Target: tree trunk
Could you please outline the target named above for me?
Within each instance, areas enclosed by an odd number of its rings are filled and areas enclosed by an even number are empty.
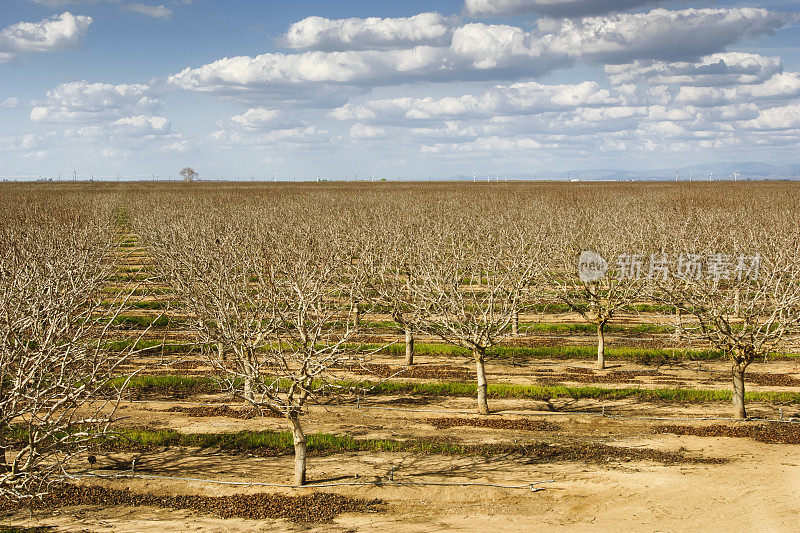
[[[597,324],[597,335],[598,339],[597,356],[597,368],[601,370],[605,368],[604,351],[604,328],[605,324],[601,322]]]
[[[744,380],[745,368],[738,364],[734,363],[732,368],[733,382],[733,399],[734,417],[740,419],[745,419],[747,418],[745,406],[745,384]]]
[[[3,445],[3,447],[0,447],[0,473],[4,473],[7,471],[6,464],[6,449]]]
[[[245,401],[250,402],[254,400],[254,395],[253,378],[248,375],[244,377],[243,394]]]
[[[680,308],[676,306],[676,323],[675,327],[674,338],[679,339],[682,335],[682,312]]]
[[[410,327],[406,326],[405,331],[405,349],[406,361],[405,363],[408,367],[414,365],[414,334]]]
[[[485,415],[489,414],[487,399],[487,385],[485,371],[485,349],[479,348],[475,348],[473,352],[476,364],[477,384],[477,407],[479,413]]]
[[[221,362],[226,362],[226,354],[224,344],[225,343],[219,342],[217,344],[218,357]]]
[[[515,336],[519,335],[519,313],[518,309],[515,308],[513,312],[512,321],[512,334]]]
[[[360,327],[360,310],[357,302],[352,304],[351,312],[353,316],[353,325],[356,330]]]
[[[738,286],[735,288],[734,301],[734,308],[736,318],[741,318],[741,300],[740,289]]]
[[[289,417],[290,427],[292,431],[295,455],[294,485],[300,486],[306,484],[306,457],[307,453],[306,438],[304,434],[298,417],[295,415]]]

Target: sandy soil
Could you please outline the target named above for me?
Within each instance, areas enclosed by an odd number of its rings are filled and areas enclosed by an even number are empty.
[[[567,412],[571,410],[595,411],[600,404],[588,400],[559,406],[566,411],[554,413],[542,402],[508,400],[491,402],[499,417],[546,419],[558,424],[556,432],[503,430],[460,426],[438,431],[424,419],[439,416],[471,416],[472,399],[446,399],[426,406],[386,408],[390,398],[380,398],[382,403],[360,408],[312,408],[305,421],[307,430],[379,438],[449,438],[465,443],[548,441],[553,442],[595,442],[618,446],[647,448],[729,460],[724,464],[664,465],[648,461],[614,461],[602,464],[579,462],[536,463],[517,457],[458,457],[401,453],[349,453],[309,458],[309,478],[315,482],[369,482],[365,486],[318,489],[361,498],[384,500],[381,513],[341,515],[331,524],[298,525],[282,521],[223,520],[194,512],[161,509],[87,506],[60,509],[30,518],[23,513],[6,520],[6,524],[49,526],[65,531],[378,531],[517,531],[521,530],[670,531],[680,530],[729,531],[796,531],[800,512],[800,445],[763,444],[746,438],[712,438],[655,434],[654,428],[665,421],[640,418],[616,418]],[[227,454],[214,450],[173,449],[137,455],[137,473],[245,482],[287,483],[291,480],[292,457],[267,458]],[[189,433],[284,428],[281,419],[240,420],[222,417],[200,418],[167,411],[178,402],[155,401],[123,405],[122,414],[139,425],[170,428]],[[130,479],[109,481],[94,479],[87,482],[157,494],[192,494],[215,495],[279,491],[295,494],[317,489],[272,489],[215,485],[197,481]],[[630,402],[606,402],[607,413],[633,417],[672,418],[727,417],[729,407],[723,404],[682,406],[673,404],[650,405]],[[398,486],[370,484],[377,476],[385,479],[392,466],[397,481],[476,482],[511,485],[553,480],[537,491],[483,487]],[[99,456],[93,473],[120,473],[128,470],[133,454],[119,453]],[[769,415],[774,407],[753,404],[751,414]],[[799,406],[786,406],[799,417]]]
[[[527,431],[459,426],[437,430],[428,419],[438,417],[475,417],[473,398],[417,398],[415,403],[400,404],[397,397],[385,396],[363,399],[359,406],[311,407],[303,421],[307,433],[324,432],[361,438],[447,439],[466,444],[547,442],[554,443],[591,443],[683,453],[697,457],[724,459],[723,464],[663,464],[646,460],[570,461],[540,462],[516,456],[448,456],[407,453],[345,453],[309,459],[308,473],[311,483],[344,482],[362,485],[295,489],[213,484],[203,480],[285,484],[291,482],[293,458],[234,455],[211,449],[171,449],[148,452],[99,454],[91,471],[85,457],[76,457],[75,470],[88,474],[117,475],[128,472],[135,457],[137,474],[192,478],[200,480],[83,478],[82,482],[160,495],[193,494],[213,496],[266,492],[293,494],[326,491],[384,502],[377,514],[344,514],[327,524],[297,524],[282,520],[221,519],[204,513],[148,507],[78,506],[42,512],[32,518],[23,512],[0,519],[0,525],[43,526],[59,531],[183,532],[188,531],[401,531],[797,531],[800,518],[800,445],[765,444],[748,438],[678,436],[656,432],[656,426],[673,423],[697,426],[730,422],[730,406],[724,403],[693,404],[647,403],[630,400],[490,400],[494,418],[551,421],[558,427],[551,431]],[[204,395],[177,401],[162,399],[125,403],[120,411],[127,425],[174,429],[184,433],[225,432],[266,429],[285,430],[284,420],[269,418],[194,417],[170,408],[231,402],[222,395]],[[607,371],[592,373],[600,378],[622,371],[633,372],[628,383],[602,383],[603,387],[668,387],[730,389],[729,382],[714,377],[730,371],[727,363],[689,363],[655,368],[610,360]],[[523,384],[555,382],[583,386],[592,384],[569,377],[594,368],[590,361],[539,360],[514,366],[495,361],[488,365],[489,382]],[[750,404],[748,413],[756,418],[800,418],[800,405]],[[669,335],[648,335],[636,340],[622,335],[607,335],[607,346],[672,347]],[[594,345],[594,335],[528,335],[521,342],[529,344]],[[395,481],[521,485],[548,480],[536,490],[477,486],[403,486],[385,482],[392,468]],[[800,379],[800,361],[751,365],[749,372],[777,373]],[[540,315],[521,316],[522,322],[580,323],[578,314]],[[617,317],[615,324],[668,323],[668,318],[644,313]],[[145,252],[132,249],[119,253],[119,264],[131,267],[149,262]],[[417,357],[417,363],[455,365],[472,372],[470,359]],[[800,391],[800,387],[747,384],[748,391]],[[191,339],[191,332],[170,332],[167,339]],[[397,363],[380,356],[371,362]],[[129,314],[156,314],[160,312],[133,311]],[[164,331],[154,331],[153,338],[162,338]],[[157,356],[141,361],[160,362]],[[175,355],[166,362],[183,359]]]

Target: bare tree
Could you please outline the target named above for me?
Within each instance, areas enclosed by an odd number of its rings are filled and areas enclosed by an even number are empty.
[[[634,205],[619,207],[620,212],[607,212],[599,213],[585,207],[574,207],[574,213],[563,213],[562,217],[570,222],[550,243],[554,250],[552,268],[548,270],[548,277],[557,299],[588,323],[595,325],[597,338],[597,369],[605,369],[605,332],[607,324],[622,311],[630,309],[645,288],[647,279],[652,276],[645,255],[639,252],[645,239],[643,234],[645,225],[640,222],[648,217]]]
[[[370,275],[368,280],[370,292],[376,306],[386,308],[392,320],[402,328],[405,345],[405,365],[410,366],[414,365],[415,345],[415,333],[419,328],[419,306],[415,305],[415,292],[412,287],[418,280],[413,274],[411,263],[413,260],[416,238],[410,227],[402,232],[392,231],[377,238],[377,242],[370,255],[370,264],[367,270]]]
[[[219,371],[226,389],[253,407],[285,417],[293,436],[295,451],[295,485],[306,484],[306,439],[300,416],[310,402],[339,391],[333,371],[340,370],[349,358],[345,350],[347,343],[356,335],[355,302],[364,302],[364,274],[361,260],[352,241],[329,220],[326,228],[308,226],[303,218],[293,218],[280,226],[271,224],[277,219],[267,216],[262,218],[252,209],[233,221],[227,214],[210,212],[201,218],[189,213],[186,217],[151,219],[141,227],[181,297],[193,314],[202,344],[224,344],[231,355],[222,359],[216,351],[209,351],[210,362]]]
[[[179,173],[182,178],[184,182],[191,182],[199,178],[199,174],[189,167],[185,167]]]
[[[40,211],[24,209],[17,220],[5,219],[0,226],[0,495],[23,499],[46,491],[50,483],[69,477],[67,469],[72,458],[109,434],[121,396],[121,388],[110,387],[130,353],[109,353],[104,346],[109,326],[118,308],[102,320],[105,313],[98,290],[111,271],[107,262],[113,235],[107,221],[98,220],[89,205],[71,209],[50,205]]]
[[[733,400],[733,415],[741,420],[747,417],[745,403],[745,371],[753,361],[765,359],[780,347],[784,341],[800,332],[800,245],[797,235],[777,237],[763,233],[758,240],[752,241],[748,250],[731,253],[717,252],[704,254],[686,253],[678,255],[673,273],[668,280],[657,283],[662,299],[681,310],[680,332],[683,337],[704,341],[725,354],[732,364]]]
[[[497,227],[504,229],[493,235],[475,234],[453,230],[437,237],[431,236],[419,249],[412,274],[417,279],[411,287],[420,318],[419,325],[420,329],[449,343],[469,349],[476,365],[477,407],[479,414],[489,414],[485,365],[488,350],[509,335],[511,322],[519,305],[519,294],[532,285],[541,266],[542,258],[539,237],[516,232],[514,226],[499,223]]]

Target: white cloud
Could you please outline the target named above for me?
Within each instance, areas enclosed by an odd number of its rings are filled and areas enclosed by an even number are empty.
[[[0,136],[0,151],[28,151],[36,149],[41,144],[42,138],[32,134],[24,134],[22,135],[14,135]]]
[[[507,16],[528,13],[536,13],[553,17],[583,17],[624,11],[641,7],[650,4],[667,3],[663,0],[546,0],[465,0],[464,10],[466,14],[475,17]]]
[[[795,15],[776,13],[761,9],[743,7],[730,9],[689,9],[678,11],[656,9],[647,13],[621,14],[611,17],[595,17],[578,20],[538,21],[540,31],[551,30],[552,37],[545,39],[551,51],[603,63],[620,63],[637,59],[650,59],[670,61],[689,59],[721,51],[721,49],[742,39],[771,33],[798,19]]]
[[[667,85],[676,84],[694,86],[718,86],[761,83],[783,70],[780,58],[774,57],[767,57],[757,54],[738,52],[726,52],[708,55],[695,62],[635,62],[630,64],[605,66],[605,70],[612,84],[617,85],[637,82],[655,85]]]
[[[74,123],[103,121],[136,114],[149,114],[160,107],[160,101],[153,97],[151,89],[148,85],[134,84],[124,84],[114,85],[102,83],[89,83],[85,81],[62,84],[49,91],[45,102],[31,110],[31,120],[38,122]]]
[[[162,147],[162,152],[178,154],[182,154],[188,152],[192,145],[191,141],[184,140],[180,140],[166,146]]]
[[[33,151],[30,151],[20,156],[24,159],[28,159],[43,160],[47,156],[47,152],[43,150],[37,150]]]
[[[600,88],[597,83],[588,81],[577,84],[545,85],[534,82],[517,83],[505,86],[499,85],[480,95],[468,95],[436,99],[428,97],[419,99],[405,98],[368,101],[358,106],[346,105],[331,112],[330,117],[342,120],[426,120],[448,118],[472,118],[511,114],[535,114],[592,105],[612,105],[622,103],[621,97],[612,96],[608,90]]]
[[[389,81],[397,77],[420,77],[424,74],[434,74],[442,64],[444,57],[443,49],[431,47],[419,47],[406,50],[333,52],[308,52],[290,55],[275,53],[265,54],[254,57],[243,56],[222,59],[195,69],[189,68],[169,77],[169,83],[185,89],[204,91],[212,91],[230,89],[256,89],[279,86],[284,87],[307,84],[372,84]]]
[[[1,102],[0,103],[0,107],[10,108],[14,108],[22,106],[21,105],[20,101],[15,97],[10,97],[5,100]]]
[[[718,52],[741,39],[770,33],[793,20],[793,16],[749,8],[729,9],[691,9],[680,11],[657,9],[647,13],[557,21],[540,19],[535,30],[527,32],[518,27],[502,25],[468,24],[454,30],[451,46],[423,46],[394,50],[364,50],[331,52],[275,53],[227,58],[196,68],[188,68],[169,77],[169,83],[181,88],[243,97],[245,91],[258,94],[292,94],[295,86],[307,88],[315,85],[369,87],[417,81],[443,81],[491,79],[510,79],[544,74],[582,61],[590,63],[624,63],[639,59],[678,61]]]
[[[443,127],[431,128],[411,128],[409,131],[415,141],[427,139],[437,139],[435,140],[449,139],[458,142],[462,142],[466,138],[477,138],[481,132],[487,132],[492,128],[482,128],[472,125],[468,125],[461,121],[445,121]]]
[[[168,135],[172,133],[172,125],[165,117],[130,116],[121,118],[111,123],[111,129],[115,134],[128,137],[139,137]]]
[[[265,133],[255,133],[248,131],[225,129],[218,130],[211,135],[213,139],[225,145],[232,146],[262,146],[280,144],[314,144],[327,142],[330,138],[330,134],[327,130],[312,126],[273,130]]]
[[[758,117],[748,121],[744,121],[739,124],[742,128],[758,130],[779,130],[800,129],[800,103],[794,103],[785,106],[770,108],[761,111]]]
[[[292,24],[283,38],[284,43],[291,48],[297,49],[331,51],[406,48],[422,45],[435,46],[448,46],[454,25],[457,21],[451,18],[447,18],[437,13],[422,13],[411,17],[401,18],[369,18],[329,19],[315,16],[306,18],[296,23]]]
[[[384,128],[361,124],[362,123],[356,123],[350,128],[349,133],[350,137],[356,139],[367,139],[386,138],[386,131]]]
[[[526,137],[516,138],[498,137],[494,136],[492,137],[482,137],[470,142],[449,144],[445,143],[440,143],[432,145],[426,145],[421,148],[421,152],[427,154],[456,153],[479,153],[516,152],[542,149],[545,145],[535,139]]]
[[[123,6],[123,9],[153,18],[166,20],[172,17],[172,11],[163,5],[149,5],[136,2],[136,3],[127,4]]]
[[[6,27],[0,31],[0,63],[12,60],[16,54],[54,51],[78,48],[89,27],[93,21],[91,17],[85,16],[76,16],[66,12],[57,16],[37,22],[22,22]]]
[[[230,119],[232,125],[245,128],[256,129],[262,129],[274,127],[278,123],[281,118],[281,112],[277,110],[260,107],[247,110],[245,113],[234,116]]]
[[[761,100],[768,101],[777,101],[793,99],[800,96],[800,73],[791,72],[777,74],[760,84],[742,85],[728,88],[706,87],[683,86],[679,88],[674,98],[675,102],[681,104],[690,104],[700,106],[716,106]]]

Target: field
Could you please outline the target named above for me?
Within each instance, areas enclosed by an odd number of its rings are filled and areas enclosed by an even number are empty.
[[[95,361],[91,374],[71,374],[70,387],[96,379],[92,395],[75,400],[73,415],[83,426],[45,419],[63,447],[26,475],[46,495],[31,499],[0,496],[0,530],[218,531],[623,530],[796,530],[800,495],[800,362],[797,252],[798,191],[795,183],[211,184],[134,184],[2,184],[4,266],[46,236],[57,244],[66,235],[97,235],[97,274],[73,313],[90,317],[64,327]],[[586,248],[605,253],[763,253],[762,276],[740,287],[730,283],[663,285],[578,281],[570,266]],[[38,411],[13,412],[6,373],[0,377],[0,441],[9,465],[32,433]],[[14,301],[9,276],[28,271],[3,267],[4,347],[11,362],[15,353],[43,354],[46,341],[27,320],[28,343],[13,344]],[[85,431],[87,413],[103,413],[113,424],[79,443],[61,436]],[[55,277],[60,258],[47,256],[47,277]],[[58,250],[81,250],[95,245],[78,239]],[[713,309],[714,331],[708,332],[707,309]]]

